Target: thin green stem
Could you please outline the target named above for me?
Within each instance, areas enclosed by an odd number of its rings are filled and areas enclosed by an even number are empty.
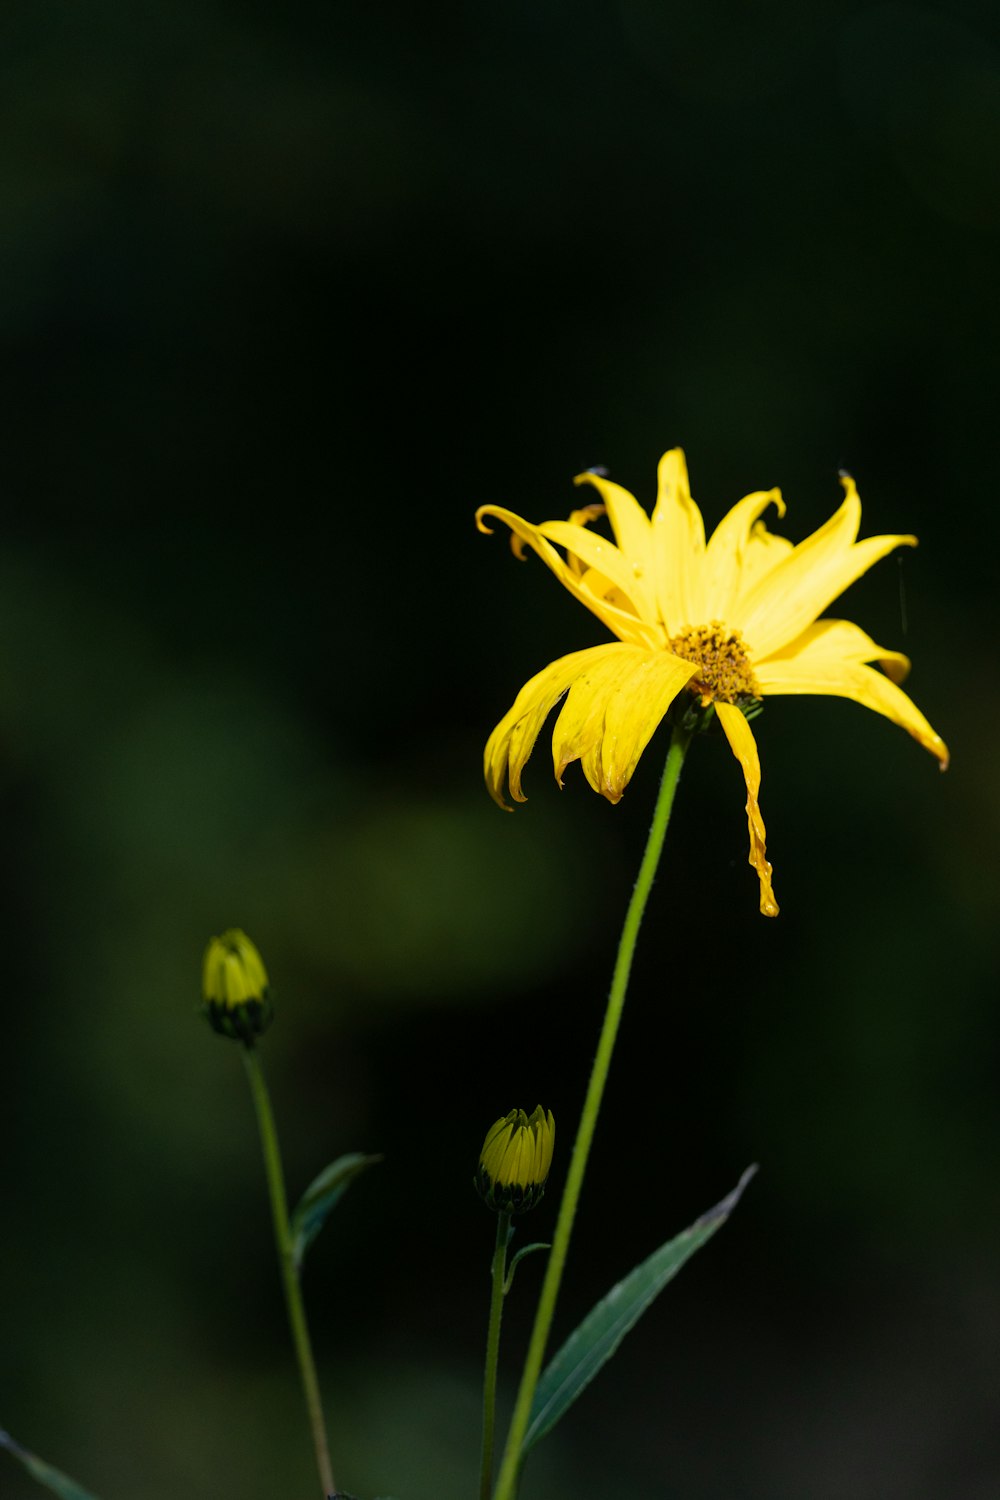
[[[333,1477],[317,1377],[306,1320],[290,1230],[285,1184],[276,1129],[268,1091],[258,1055],[251,1042],[244,1049],[244,1058],[258,1123],[279,1259],[292,1338],[299,1366],[315,1451],[316,1461],[324,1497],[334,1495],[336,1488]]]
[[[492,1287],[483,1386],[483,1420],[480,1495],[480,1500],[490,1500],[493,1470],[495,1407],[499,1343],[506,1274],[506,1255],[510,1232],[511,1214],[500,1211],[497,1217],[497,1234],[491,1269]]]
[[[555,1309],[577,1207],[624,1004],[639,929],[657,869],[683,762],[692,735],[679,727],[673,732],[645,850],[623,925],[603,1023],[565,1183],[548,1263],[493,1500],[514,1500],[518,1487],[523,1444]]]

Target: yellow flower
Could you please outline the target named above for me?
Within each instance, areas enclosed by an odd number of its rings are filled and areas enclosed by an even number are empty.
[[[517,557],[530,545],[567,589],[608,627],[618,640],[572,653],[550,664],[528,682],[488,740],[483,761],[488,790],[503,808],[505,781],[514,800],[522,802],[521,775],[548,712],[567,693],[551,740],[556,778],[561,787],[565,767],[578,758],[589,784],[613,803],[619,801],[643,751],[673,701],[684,691],[715,711],[745,776],[751,864],[759,876],[761,913],[777,915],[759,803],[760,769],[757,747],[744,710],[770,695],[813,693],[848,697],[900,724],[947,767],[948,748],[899,685],[910,669],[907,657],[880,647],[852,622],[817,617],[862,574],[896,547],[917,545],[913,535],[888,535],[856,541],[862,511],[853,478],[841,475],[846,499],[829,520],[798,546],[768,531],[761,517],[770,503],[782,517],[786,508],[778,489],[750,494],[732,508],[706,542],[702,516],[691,496],[683,451],[673,448],[659,461],[657,502],[650,519],[630,493],[594,472],[580,474],[574,483],[593,485],[602,501],[572,513],[569,519],[533,525],[500,506],[482,505],[475,516],[480,530],[490,532],[483,517],[495,517],[510,527]],[[587,528],[606,513],[615,544]]]
[[[478,1191],[488,1206],[496,1210],[511,1213],[525,1212],[536,1205],[542,1197],[553,1157],[555,1125],[551,1111],[545,1113],[538,1105],[529,1118],[523,1110],[517,1109],[497,1120],[488,1132],[481,1151],[475,1182]]]
[[[218,1033],[247,1043],[264,1031],[272,1018],[267,974],[258,949],[241,929],[229,929],[219,937],[212,937],[206,949],[203,962],[203,990],[204,1012],[211,1025]]]

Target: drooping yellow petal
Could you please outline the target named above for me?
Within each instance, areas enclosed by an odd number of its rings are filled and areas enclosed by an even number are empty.
[[[571,685],[554,726],[552,740],[553,764],[556,780],[562,788],[564,771],[572,761],[581,760],[590,784],[597,790],[601,790],[600,753],[608,702],[628,680],[634,669],[634,652],[639,649],[620,646],[616,651],[586,665]]]
[[[650,651],[621,644],[613,654],[591,663],[574,679],[553,731],[553,760],[556,777],[561,786],[564,769],[578,758],[589,784],[613,803],[619,802],[642,753],[673,700],[697,670],[696,665],[664,651]]]
[[[900,545],[917,545],[914,536],[878,536],[855,544],[861,511],[854,480],[844,475],[845,500],[836,513],[820,528],[800,544],[741,599],[737,615],[731,623],[741,630],[756,660],[770,655],[801,634],[823,610],[876,562]]]
[[[652,535],[650,519],[630,492],[600,475],[588,471],[575,477],[574,485],[588,484],[596,488],[601,496],[620,551],[628,561],[634,576],[633,588],[627,591],[637,602],[640,614],[649,619],[656,619],[657,607]]]
[[[739,501],[721,521],[708,541],[705,560],[705,621],[728,619],[738,590],[746,587],[748,553],[756,555],[760,550],[761,535],[756,533],[756,523],[767,506],[773,503],[782,517],[785,513],[785,505],[779,489],[763,492],[756,492]],[[762,526],[762,537],[770,536]],[[786,542],[786,551],[791,551],[791,544]]]
[[[764,695],[814,694],[846,697],[883,715],[906,730],[938,759],[942,770],[947,768],[949,757],[947,746],[906,693],[887,676],[863,663],[876,658],[887,661],[899,671],[906,658],[894,653],[884,653],[856,627],[840,621],[817,622],[815,639],[806,642],[795,655],[783,654],[763,663],[758,669],[758,681]],[[862,645],[857,637],[864,637],[867,644],[863,658],[851,652]],[[838,654],[834,648],[841,641],[845,649]],[[818,631],[823,624],[833,628],[823,632]]]
[[[530,679],[519,692],[512,707],[491,733],[484,750],[484,774],[488,790],[499,806],[506,808],[505,783],[509,782],[510,796],[521,803],[526,800],[521,788],[521,776],[545,718],[576,677],[591,664],[623,649],[620,642],[610,642],[599,646],[584,649],[556,660]]]
[[[762,677],[766,677],[771,664],[780,665],[794,661],[803,667],[832,662],[879,663],[888,676],[897,683],[904,681],[910,670],[910,659],[903,654],[880,647],[859,626],[847,621],[825,618],[811,625],[800,635],[758,665],[758,681],[763,689]]]
[[[529,545],[567,589],[621,639],[653,647],[663,643],[663,631],[656,623],[640,619],[633,610],[627,610],[612,603],[603,595],[586,587],[586,577],[569,566],[545,534],[552,527],[565,529],[557,532],[562,542],[590,566],[591,544],[597,542],[603,544],[602,565],[598,571],[619,586],[618,579],[606,571],[608,567],[617,570],[624,584],[629,577],[613,560],[617,550],[611,543],[595,537],[583,528],[570,522],[546,523],[540,528],[502,507],[485,504],[476,511],[476,523],[480,531],[490,534],[491,529],[483,520],[484,516],[495,517],[510,528],[517,543]]]
[[[716,702],[716,711],[730,745],[743,770],[747,793],[746,808],[750,841],[749,862],[757,872],[760,884],[760,910],[763,915],[776,916],[779,910],[771,885],[772,868],[766,857],[766,832],[759,806],[760,768],[758,752],[750,726],[741,710],[734,705]]]
[[[686,627],[703,623],[706,619],[704,582],[705,542],[704,524],[699,509],[691,497],[685,458],[682,449],[676,448],[664,454],[658,466],[658,497],[652,518],[653,553],[660,615],[670,636]]]
[[[698,669],[694,664],[665,652],[647,653],[644,660],[637,661],[632,677],[621,686],[608,703],[601,753],[602,784],[599,789],[613,803],[619,800],[634,772],[642,753],[674,700]]]

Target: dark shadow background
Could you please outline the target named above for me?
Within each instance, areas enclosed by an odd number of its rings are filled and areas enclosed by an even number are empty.
[[[552,1106],[561,1130],[553,1188],[530,1233],[550,1230],[617,936],[655,792],[661,735],[617,810],[591,794],[576,769],[558,795],[542,748],[528,770],[529,807],[503,817],[482,791],[481,743],[529,674],[603,633],[533,560],[516,567],[503,538],[477,537],[472,509],[488,499],[539,520],[569,513],[574,472],[600,462],[649,505],[660,452],[682,442],[708,523],[749,490],[781,484],[797,540],[839,504],[838,466],[858,476],[867,533],[917,530],[921,550],[883,563],[852,590],[842,612],[915,659],[911,693],[954,750],[948,777],[903,732],[848,702],[776,700],[756,724],[780,919],[758,917],[738,768],[724,744],[703,741],[690,761],[641,950],[561,1311],[559,1335],[623,1272],[728,1190],[751,1159],[762,1168],[734,1222],[690,1265],[528,1469],[523,1500],[606,1494],[637,1500],[985,1500],[998,1494],[997,1072],[996,469],[1000,124],[1000,28],[993,5],[656,3],[390,6],[93,0],[85,9],[36,1],[6,8],[0,66],[0,755],[5,973],[0,1423],[110,1500],[284,1500],[316,1493],[278,1289],[253,1121],[238,1057],[197,1018],[201,951],[210,933],[242,924],[265,953],[281,1011],[265,1046],[293,1194],[343,1149],[383,1150],[386,1163],[354,1187],[312,1255],[306,1282],[340,1482],[365,1499],[466,1500],[474,1491],[491,1222],[468,1185],[485,1127],[513,1104]],[[527,1262],[507,1317],[504,1367],[509,1399],[540,1274]],[[0,1489],[12,1500],[40,1493],[4,1461]]]

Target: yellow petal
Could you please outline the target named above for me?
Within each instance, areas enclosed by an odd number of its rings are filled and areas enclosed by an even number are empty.
[[[758,584],[793,552],[793,543],[785,537],[769,532],[764,522],[759,519],[752,528],[747,544],[743,549],[740,570],[734,589],[728,615],[734,620],[740,618],[743,611],[743,603]]]
[[[487,1174],[494,1182],[499,1179],[501,1165],[514,1127],[507,1119],[499,1121],[484,1145],[480,1159]]]
[[[530,546],[568,590],[620,638],[653,647],[663,645],[663,632],[657,624],[639,619],[635,613],[612,604],[602,595],[587,588],[583,578],[567,563],[544,533],[552,526],[565,528],[571,539],[565,543],[577,555],[587,560],[587,542],[602,541],[573,523],[547,523],[542,527],[535,526],[503,507],[484,505],[476,511],[476,523],[480,531],[490,534],[491,529],[483,520],[484,516],[494,517],[510,527],[515,541]],[[611,555],[617,551],[610,542],[603,542],[602,573],[607,566],[616,567]],[[626,575],[622,574],[623,583],[628,581]]]
[[[539,1105],[536,1110],[536,1114],[540,1116],[538,1128],[538,1159],[536,1169],[536,1180],[543,1181],[547,1178],[551,1167],[554,1149],[555,1122],[551,1109],[543,1114]]]
[[[658,497],[652,518],[653,555],[660,615],[670,635],[675,635],[686,626],[702,624],[706,620],[704,587],[705,537],[702,517],[690,494],[684,451],[678,448],[663,454],[658,467]]]
[[[481,1159],[484,1158],[491,1147],[504,1128],[507,1122],[506,1117],[501,1117],[492,1125],[486,1135],[481,1153]]]
[[[618,641],[574,652],[550,664],[526,683],[517,696],[511,708],[490,735],[484,754],[484,774],[489,793],[501,807],[505,807],[504,786],[509,779],[510,796],[517,802],[526,800],[521,788],[521,776],[545,718],[576,677],[608,655],[627,649]]]
[[[632,620],[632,628],[639,630],[633,602],[626,597],[611,579],[593,568],[585,567],[577,558],[570,556],[569,563],[579,575],[582,589],[616,610],[623,612]],[[644,644],[666,646],[665,634],[660,625],[646,621],[642,623],[649,634],[648,640],[644,637]]]
[[[586,527],[605,514],[605,506],[598,502],[584,506],[571,512],[568,519],[570,524],[582,527]],[[573,571],[580,575],[584,570],[582,565],[574,554],[570,553],[567,558],[568,564]]]
[[[844,661],[862,663],[877,661],[894,682],[901,683],[910,672],[910,660],[903,654],[880,647],[858,626],[850,622],[833,619],[822,619],[817,621],[796,638],[757,666],[756,673],[759,685],[763,688],[762,675],[766,677],[771,663],[784,664],[794,660],[801,666]]]
[[[633,654],[636,649],[620,646],[617,650],[589,664],[575,677],[555,723],[552,738],[553,764],[557,782],[562,788],[565,769],[573,761],[582,759],[584,771],[595,790],[601,790],[600,750],[608,701],[628,679],[634,668]]]
[[[589,484],[596,488],[601,496],[619,548],[633,570],[641,596],[637,599],[640,614],[648,618],[656,618],[656,599],[652,536],[649,518],[631,493],[600,475],[586,472],[574,478],[575,485]]]
[[[878,536],[855,544],[861,510],[853,479],[844,475],[845,501],[834,515],[741,598],[736,616],[729,623],[740,629],[756,661],[771,654],[801,634],[827,606],[882,557],[900,545],[917,545],[913,536]]]
[[[615,804],[621,797],[649,741],[675,697],[695,673],[697,666],[663,651],[652,652],[622,644],[615,653],[589,665],[574,681],[554,727],[553,754],[555,773],[560,785],[567,765],[578,758],[590,786]]]
[[[749,862],[757,872],[760,884],[760,912],[768,916],[776,916],[779,910],[771,885],[772,868],[766,857],[766,833],[759,807],[760,767],[756,744],[750,727],[743,713],[734,705],[716,702],[716,711],[731,747],[743,769],[747,792],[746,808],[750,841]]]
[[[537,529],[540,535],[562,547],[578,558],[587,566],[610,580],[631,603],[633,613],[643,618],[656,621],[657,615],[653,593],[651,572],[648,565],[645,573],[614,544],[600,535],[570,522],[543,522]]]
[[[785,513],[785,505],[779,489],[750,494],[734,506],[717,526],[707,544],[705,563],[705,615],[703,623],[713,620],[728,621],[737,589],[746,589],[748,556],[753,553],[755,563],[759,552],[763,563],[763,552],[771,549],[761,548],[761,540],[770,536],[762,526],[757,534],[756,523],[767,506],[773,503],[782,517]],[[778,562],[783,554],[779,551],[772,560]],[[785,551],[791,551],[791,543],[785,543]],[[783,538],[769,538],[781,542]]]
[[[886,676],[854,657],[833,654],[825,649],[825,643],[842,636],[849,645],[852,638],[839,629],[821,635],[794,655],[775,658],[762,664],[757,672],[760,689],[766,695],[795,694],[814,694],[846,697],[883,715],[906,730],[938,759],[942,770],[947,768],[949,757],[947,746],[905,692]],[[817,622],[838,627],[846,626],[846,622]],[[878,647],[866,659],[880,655]],[[858,628],[847,626],[853,633]]]
[[[517,1128],[514,1133],[505,1153],[500,1169],[500,1181],[506,1186],[523,1186],[525,1182],[523,1166],[527,1133],[521,1128]]]

